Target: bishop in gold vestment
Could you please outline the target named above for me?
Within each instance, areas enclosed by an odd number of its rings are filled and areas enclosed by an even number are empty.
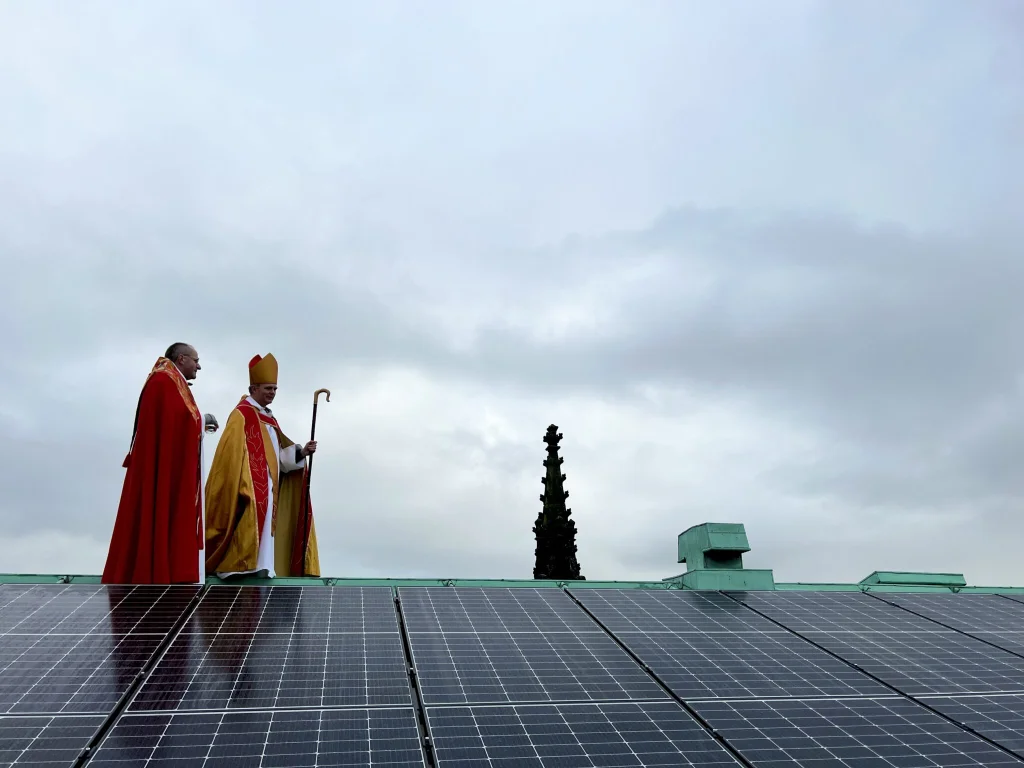
[[[319,576],[319,563],[316,537],[310,511],[308,519],[308,538],[302,520],[307,456],[316,451],[315,441],[300,447],[285,436],[269,408],[277,389],[278,365],[273,355],[254,357],[249,364],[250,385],[248,395],[243,397],[228,418],[214,456],[206,486],[206,571],[222,577],[247,574],[263,576]]]

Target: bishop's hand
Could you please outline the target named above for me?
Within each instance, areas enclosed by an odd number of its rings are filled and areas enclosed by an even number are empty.
[[[317,445],[316,441],[309,441],[303,446],[302,451],[302,456],[307,456],[315,453]]]

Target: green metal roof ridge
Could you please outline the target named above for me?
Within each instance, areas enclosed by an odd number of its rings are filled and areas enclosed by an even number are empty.
[[[226,579],[210,576],[204,581],[208,585],[261,585],[304,586],[474,586],[552,588],[572,587],[576,589],[587,588],[637,588],[662,590],[678,588],[669,583],[658,581],[617,581],[497,579],[450,578],[394,578],[372,577],[279,577],[275,578],[241,577]],[[0,574],[0,584],[36,584],[59,583],[101,584],[101,576],[92,574]]]
[[[852,583],[776,582],[775,589],[781,591],[851,591],[874,592],[918,592],[995,594],[1004,593],[1017,594],[1024,593],[1024,587],[1008,586],[973,585],[961,586],[944,586],[932,584],[876,584]]]
[[[658,590],[691,589],[674,580],[653,581],[579,580],[482,579],[462,578],[389,578],[355,577],[292,577],[268,578],[246,577],[223,580],[216,577],[208,577],[205,583],[209,585],[351,586],[421,587],[497,587],[520,588],[625,589],[645,589]],[[812,582],[776,582],[773,587],[779,591],[916,592],[984,594],[1024,594],[1024,586],[987,586],[983,585],[945,586],[930,584],[883,584]],[[56,583],[101,584],[101,576],[93,574],[0,574],[0,584],[49,584]]]

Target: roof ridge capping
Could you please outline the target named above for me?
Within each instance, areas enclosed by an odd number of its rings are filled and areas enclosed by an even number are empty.
[[[775,583],[772,569],[744,569],[742,555],[750,549],[744,525],[739,523],[716,523],[706,522],[689,528],[678,536],[678,562],[687,564],[686,573],[665,580],[682,588],[706,590],[740,591],[755,590],[775,590]]]
[[[917,572],[887,571],[875,571],[859,582],[860,585],[871,586],[905,586],[939,587],[951,589],[968,586],[964,575],[959,573],[939,573]]]

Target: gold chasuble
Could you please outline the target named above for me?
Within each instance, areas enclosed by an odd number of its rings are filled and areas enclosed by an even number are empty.
[[[226,575],[265,573],[269,576],[320,576],[316,535],[310,512],[308,541],[303,552],[302,543],[294,534],[303,514],[307,466],[295,443],[285,436],[275,418],[250,397],[244,396],[229,416],[214,456],[206,486],[206,564],[208,573]],[[277,383],[277,362],[271,355],[250,361],[250,384]]]

